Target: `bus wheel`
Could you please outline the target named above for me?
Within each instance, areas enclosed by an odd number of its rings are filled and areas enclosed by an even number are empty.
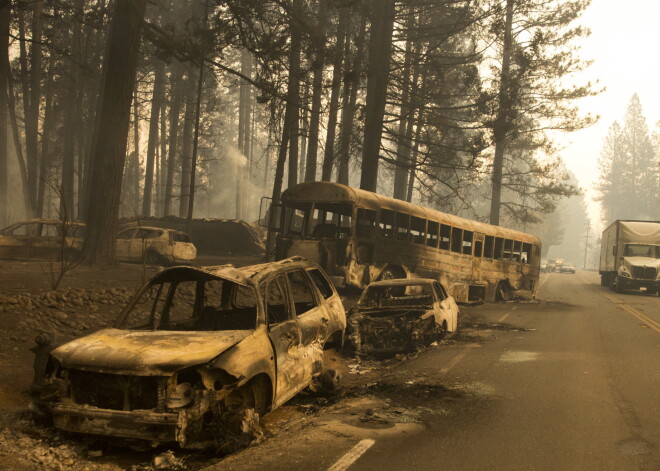
[[[499,281],[496,287],[496,293],[495,297],[496,301],[506,301],[510,299],[510,292],[507,281]]]

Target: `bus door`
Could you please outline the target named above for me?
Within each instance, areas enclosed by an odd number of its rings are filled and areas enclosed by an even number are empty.
[[[483,256],[485,234],[474,232],[473,246],[472,269],[472,273],[471,273],[473,281],[481,281],[482,277],[481,268],[481,263]]]

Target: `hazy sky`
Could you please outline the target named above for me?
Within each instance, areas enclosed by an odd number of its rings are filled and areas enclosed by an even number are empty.
[[[612,122],[616,120],[622,123],[628,103],[635,92],[639,95],[650,132],[655,128],[655,123],[660,120],[660,14],[660,0],[594,0],[579,22],[592,30],[591,36],[582,41],[581,58],[594,60],[594,64],[578,77],[585,80],[598,80],[607,90],[598,96],[581,100],[579,104],[581,109],[601,116],[599,122],[591,127],[565,136],[562,142],[565,147],[561,154],[566,164],[576,175],[587,192],[587,199],[591,200],[594,194],[591,189],[598,176],[597,163],[602,143]],[[590,201],[590,213],[595,217],[598,213],[597,204]]]

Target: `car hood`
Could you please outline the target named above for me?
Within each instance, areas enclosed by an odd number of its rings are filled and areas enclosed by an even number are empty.
[[[208,332],[146,331],[134,331],[114,329],[105,329],[65,344],[55,349],[51,354],[63,367],[121,374],[133,374],[142,376],[163,375],[170,375],[184,368],[208,362],[231,347],[237,344],[251,334],[253,330],[239,330]]]
[[[644,266],[655,267],[660,268],[660,259],[657,259],[649,257],[642,257],[636,256],[638,257],[625,257],[624,260],[628,265],[633,266]]]

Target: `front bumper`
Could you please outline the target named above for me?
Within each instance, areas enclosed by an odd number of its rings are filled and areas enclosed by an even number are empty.
[[[620,276],[619,275],[618,280],[622,285],[622,289],[636,289],[645,288],[649,290],[655,291],[660,290],[660,280],[652,281],[654,280],[641,280],[628,278]]]
[[[119,411],[74,404],[58,403],[53,406],[51,410],[55,427],[70,432],[118,437],[161,442],[177,442],[177,434],[179,414],[170,412],[156,412],[148,410],[128,411]]]

